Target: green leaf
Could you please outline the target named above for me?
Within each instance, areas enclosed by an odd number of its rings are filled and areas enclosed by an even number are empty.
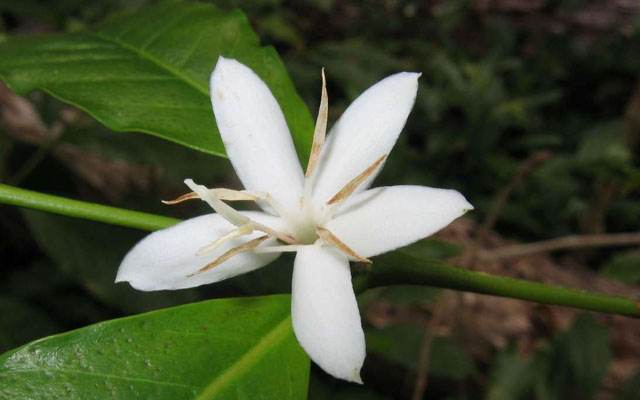
[[[414,324],[396,324],[381,329],[369,328],[366,329],[367,349],[367,353],[380,356],[396,364],[401,365],[411,370],[416,370],[418,366],[420,352],[424,339],[425,328]]]
[[[0,356],[0,398],[21,399],[43,398],[52,399],[100,399],[111,398],[171,400],[188,399],[306,399],[309,371],[309,359],[297,343],[291,327],[289,295],[262,297],[212,300],[101,323],[63,334],[39,340]]]
[[[175,2],[165,2],[134,14],[123,14],[106,22],[94,30],[76,33],[11,39],[0,46],[0,74],[11,89],[23,95],[35,89],[41,89],[86,111],[112,130],[145,132],[215,155],[224,155],[224,148],[215,123],[210,103],[208,79],[219,55],[237,59],[252,68],[267,84],[283,109],[301,159],[307,160],[314,125],[309,112],[297,93],[279,57],[273,48],[261,47],[245,16],[240,11],[224,12],[209,4],[183,4]]]
[[[640,282],[640,254],[632,252],[625,253],[620,253],[613,256],[610,260],[606,262],[602,268],[602,274],[607,277],[611,278],[630,285],[639,284]]]
[[[535,367],[540,374],[536,387],[537,396],[542,399],[556,400],[565,399],[569,397],[589,399],[594,397],[607,373],[612,356],[608,329],[603,325],[599,323],[589,314],[580,314],[569,329],[557,335],[548,347],[536,354]]]
[[[611,346],[609,334],[607,327],[599,323],[590,314],[580,314],[567,333],[565,350],[568,352],[568,356],[571,363],[572,370],[572,374],[579,392],[584,393],[586,398],[590,398],[595,395],[606,375],[612,356]]]
[[[383,357],[392,362],[403,366],[413,371],[417,370],[420,356],[420,350],[424,343],[425,328],[421,326],[412,324],[398,324],[381,329],[368,328],[366,332],[368,352]],[[429,366],[429,374],[436,377],[460,380],[468,377],[476,373],[473,363],[460,347],[450,339],[445,337],[434,337],[431,343]]]
[[[435,239],[431,239],[427,240],[422,240],[402,248],[399,250],[402,252],[413,257],[434,260],[444,260],[459,255],[462,249],[461,245]]]
[[[640,398],[640,369],[634,373],[631,378],[629,378],[619,396],[616,397],[615,400],[632,400]]]
[[[476,371],[473,363],[469,356],[455,343],[451,339],[444,337],[435,337],[432,343],[431,348],[430,364],[429,371],[431,375],[460,380],[474,375]]]
[[[530,392],[538,376],[538,372],[536,368],[536,364],[520,356],[512,347],[499,353],[493,363],[490,371],[491,383],[488,396],[488,400],[515,400],[523,398],[526,394]]]

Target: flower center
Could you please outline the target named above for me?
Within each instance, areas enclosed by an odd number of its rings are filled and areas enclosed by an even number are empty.
[[[227,241],[259,231],[266,234],[248,241],[225,252],[214,260],[188,276],[193,276],[213,268],[241,252],[252,251],[258,253],[273,252],[296,251],[302,246],[316,244],[329,245],[341,251],[351,259],[371,263],[371,261],[357,254],[328,229],[324,228],[333,215],[339,203],[346,199],[370,176],[375,172],[388,155],[383,155],[348,183],[324,204],[319,205],[314,202],[312,192],[315,170],[318,165],[325,140],[328,111],[328,103],[325,78],[323,69],[322,74],[322,96],[314,133],[311,152],[305,175],[305,182],[299,208],[285,209],[268,193],[222,189],[209,189],[204,186],[195,184],[191,179],[184,180],[186,185],[194,191],[164,204],[176,204],[186,200],[198,198],[206,202],[220,215],[236,228],[197,251],[197,255],[207,254],[215,250]],[[284,232],[274,230],[235,210],[223,201],[249,200],[268,204],[287,224]],[[268,238],[275,238],[287,245],[259,246]]]
[[[319,209],[312,203],[312,199],[307,196],[303,196],[300,202],[300,207],[295,214],[288,213],[287,215],[281,215],[287,222],[287,230],[300,244],[309,245],[315,243],[319,237],[317,231],[318,227],[321,227],[328,222],[328,218],[323,218]]]

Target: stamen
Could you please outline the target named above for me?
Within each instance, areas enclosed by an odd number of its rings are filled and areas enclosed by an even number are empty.
[[[234,190],[222,188],[207,189],[214,194],[218,199],[226,201],[256,201],[260,200],[260,197],[253,193],[245,190],[241,191]],[[200,198],[196,192],[191,192],[181,196],[174,200],[170,200],[168,201],[162,200],[162,203],[169,205],[177,204],[188,200]]]
[[[183,195],[173,200],[161,200],[162,203],[168,205],[174,205],[188,200],[195,199],[199,198],[198,194],[194,192],[190,192]]]
[[[261,198],[256,194],[246,190],[239,191],[225,188],[215,188],[209,190],[214,192],[215,196],[221,200],[228,201],[257,201]]]
[[[253,232],[253,227],[251,223],[246,224],[241,226],[234,230],[233,230],[219,238],[210,244],[203,247],[196,252],[197,256],[203,255],[209,253],[213,251],[226,242],[234,238],[250,234]]]
[[[205,186],[196,184],[190,179],[186,179],[184,182],[189,188],[198,194],[201,199],[209,204],[215,211],[232,224],[238,227],[247,223],[250,222],[250,219],[226,204],[216,197],[215,194],[210,192]]]
[[[326,80],[324,71],[324,67],[321,72],[322,76],[322,91],[320,104],[314,132],[311,152],[307,167],[306,173],[305,175],[308,181],[316,166],[325,140],[328,115],[328,98],[326,88]]]
[[[386,153],[368,167],[361,173],[348,183],[326,203],[330,205],[342,200],[348,198],[363,181],[371,175],[382,162],[386,159],[387,155]]]
[[[215,193],[210,192],[205,186],[196,184],[190,179],[186,179],[185,184],[191,189],[198,194],[201,199],[209,204],[215,211],[232,224],[238,227],[249,223],[254,229],[268,234],[287,243],[296,245],[299,244],[295,239],[283,233],[274,230],[260,223],[251,220],[216,197]]]
[[[372,261],[359,255],[353,250],[350,248],[336,236],[333,233],[326,229],[321,227],[317,227],[316,230],[318,236],[329,244],[333,246],[349,256],[361,262],[372,264]]]
[[[292,245],[299,245],[300,243],[290,236],[280,232],[274,230],[264,225],[254,221],[252,221],[253,226],[255,230],[261,231],[268,234],[268,235],[276,238]]]
[[[295,252],[297,251],[305,245],[283,245],[281,246],[272,246],[258,247],[254,249],[253,250],[254,253],[263,253],[286,252]]]
[[[214,260],[197,271],[186,276],[191,277],[204,272],[213,268],[217,266],[238,254],[255,248],[264,241],[269,238],[269,235],[264,235],[241,245],[231,249],[226,252],[219,257]]]

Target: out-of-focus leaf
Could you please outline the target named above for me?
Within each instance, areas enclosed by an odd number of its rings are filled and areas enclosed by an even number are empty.
[[[531,389],[538,375],[533,363],[524,359],[511,349],[498,354],[492,365],[491,376],[492,381],[488,396],[488,400],[517,400],[523,398]]]
[[[604,264],[600,272],[605,276],[620,281],[629,285],[632,285],[640,283],[640,254],[631,252],[627,253],[617,254]]]
[[[459,254],[462,249],[461,245],[436,239],[431,239],[427,240],[422,240],[407,246],[401,248],[399,251],[418,258],[442,260],[453,257]]]
[[[603,123],[593,128],[585,134],[577,154],[577,160],[583,163],[589,164],[600,165],[614,168],[626,165],[631,161],[632,157],[631,153],[624,140],[624,136],[619,121],[614,121],[607,123]]]
[[[615,400],[637,400],[640,396],[640,370],[638,370],[626,383],[620,395],[615,398]]]
[[[392,362],[403,366],[411,370],[416,370],[418,365],[419,356],[423,341],[425,331],[423,327],[412,324],[397,324],[381,329],[368,328],[366,331],[367,353],[376,354]]]
[[[142,131],[203,151],[218,155],[224,155],[224,148],[214,120],[209,97],[209,77],[219,55],[235,58],[248,65],[267,83],[282,107],[301,158],[306,160],[314,126],[309,112],[297,93],[279,57],[272,48],[262,48],[243,14],[238,11],[224,12],[209,4],[165,2],[134,14],[124,14],[109,20],[95,30],[61,35],[13,38],[0,47],[0,73],[11,89],[23,95],[38,88],[85,110],[111,129],[118,131]]]
[[[571,364],[574,379],[577,387],[577,392],[582,393],[587,397],[592,397],[599,388],[606,374],[612,357],[610,339],[608,329],[599,323],[590,314],[580,314],[566,335],[566,347]]]
[[[429,363],[429,373],[435,376],[457,380],[461,380],[474,375],[476,371],[472,361],[468,355],[457,345],[451,339],[444,337],[435,337],[432,342],[431,347],[431,351]]]
[[[341,89],[349,100],[353,100],[363,91],[387,74],[398,72],[401,68],[401,64],[391,55],[378,46],[374,46],[360,40],[351,40],[342,42],[331,43],[320,46],[314,50],[310,57],[315,64],[325,66],[329,84],[333,83],[336,87]],[[332,102],[333,106],[329,108],[331,112],[339,112],[340,106],[336,107],[336,103]]]
[[[257,23],[257,30],[276,40],[291,46],[299,46],[303,43],[303,39],[300,34],[292,24],[284,18],[281,13],[275,13],[260,19]]]
[[[417,370],[420,355],[424,340],[425,328],[420,326],[409,324],[400,324],[381,329],[368,329],[366,333],[368,351],[383,357],[392,362],[402,365],[411,370]],[[429,374],[437,377],[458,380],[466,378],[476,373],[471,359],[450,339],[445,337],[434,337],[431,343],[429,363]]]
[[[36,341],[0,356],[0,397],[15,400],[36,398],[59,399],[98,399],[111,398],[172,400],[187,399],[306,399],[310,360],[298,344],[292,331],[290,315],[290,297],[285,295],[255,298],[221,299],[192,304],[101,323],[74,331]]]
[[[591,399],[599,388],[607,372],[609,363],[612,357],[608,331],[606,327],[598,323],[590,314],[580,314],[569,330],[562,333],[555,338],[551,345],[538,354],[534,361],[541,374],[536,386],[536,393],[543,400],[565,400],[568,396]]]
[[[539,350],[529,359],[523,359],[511,349],[498,355],[491,373],[492,385],[489,394],[489,400],[514,400],[528,398],[533,392],[540,400],[563,400],[569,398],[591,399],[600,387],[602,381],[606,375],[611,356],[609,337],[606,327],[598,323],[588,314],[581,314],[569,329],[556,336],[553,341]]]
[[[143,292],[134,290],[127,284],[114,284],[117,269],[124,255],[145,233],[124,228],[33,211],[24,211],[25,219],[40,246],[66,275],[76,280],[88,291],[101,300],[128,313],[133,313],[175,305],[198,299],[197,290],[164,291],[158,292]]]

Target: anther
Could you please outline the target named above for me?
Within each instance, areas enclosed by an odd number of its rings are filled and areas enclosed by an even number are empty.
[[[239,227],[246,224],[251,224],[252,228],[263,232],[287,243],[295,245],[299,244],[297,241],[288,235],[274,230],[260,223],[253,221],[246,216],[231,207],[216,197],[215,193],[211,192],[204,186],[196,184],[190,179],[186,179],[185,184],[191,189],[198,194],[201,199],[209,204],[216,212],[233,225]]]
[[[336,236],[331,232],[325,228],[317,227],[316,231],[319,237],[329,244],[333,246],[341,251],[347,255],[361,262],[372,264],[372,261],[359,255],[353,250],[350,248]]]
[[[173,205],[184,202],[185,201],[193,199],[197,199],[199,198],[198,194],[194,192],[190,192],[183,195],[173,200],[162,200],[161,202],[167,205]]]
[[[317,164],[323,146],[325,141],[328,116],[328,98],[326,88],[326,82],[324,68],[322,70],[322,89],[321,100],[314,131],[311,153],[309,159],[305,176],[308,181]]]
[[[197,256],[203,255],[209,253],[213,251],[226,242],[234,238],[250,234],[253,232],[253,226],[250,222],[246,224],[241,226],[234,230],[233,230],[219,238],[210,244],[203,247],[196,252]]]
[[[245,190],[241,191],[234,190],[223,188],[214,188],[207,190],[214,195],[219,199],[225,201],[257,201],[261,198],[255,194]],[[197,199],[201,197],[195,192],[191,192],[181,196],[176,199],[167,201],[163,200],[162,203],[169,205],[174,205],[188,200]]]
[[[197,271],[186,276],[188,277],[192,277],[199,274],[211,269],[219,265],[228,260],[234,256],[240,253],[253,249],[257,246],[264,241],[269,238],[269,235],[264,235],[229,250],[214,260]]]
[[[245,224],[250,221],[250,219],[229,206],[219,199],[204,186],[196,184],[190,179],[186,179],[184,182],[188,187],[198,194],[201,199],[209,204],[215,211],[232,224],[238,227]]]
[[[327,203],[327,205],[330,205],[347,198],[354,192],[361,183],[369,177],[386,158],[388,154],[385,154],[378,159],[361,173],[344,186],[341,190],[332,197]]]

